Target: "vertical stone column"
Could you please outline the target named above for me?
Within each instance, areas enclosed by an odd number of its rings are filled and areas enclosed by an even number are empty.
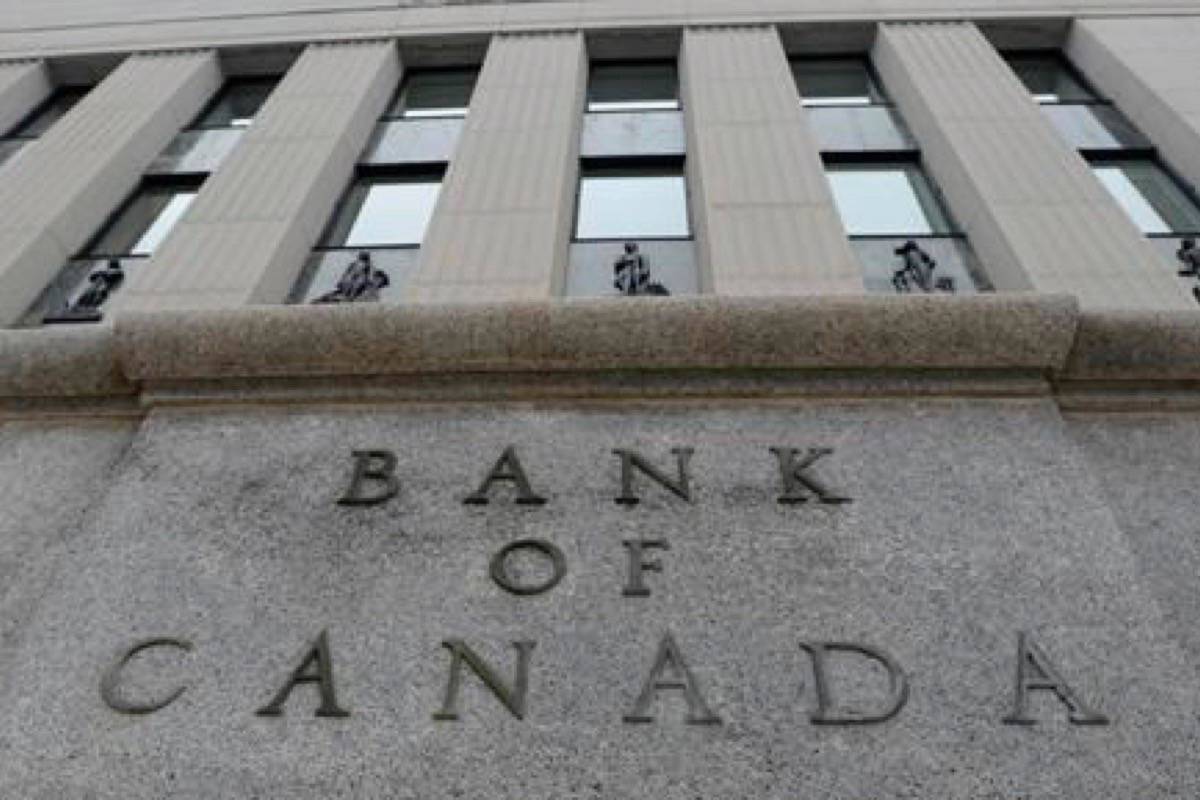
[[[1070,293],[1087,309],[1141,309],[1192,308],[1195,304],[1180,291],[1169,269],[1095,177],[1084,160],[1054,130],[1018,79],[973,24],[967,23],[882,24],[874,48],[874,63],[922,148],[923,161],[943,191],[955,216],[965,229],[987,273],[998,289]]]
[[[352,175],[357,160],[400,76],[400,64],[394,41],[310,44],[273,92],[229,158],[207,180],[196,199],[150,261],[115,299],[114,310],[149,310],[218,308],[284,301]]]
[[[51,94],[53,88],[45,63],[41,61],[0,62],[0,135],[4,135],[20,122]]]
[[[1200,17],[1150,17],[1140,18],[1077,20],[1073,26],[1066,49],[1070,59],[1102,94],[1110,98],[1154,143],[1168,163],[1193,185],[1200,185],[1200,70]]]
[[[216,56],[210,51],[145,53],[129,57],[53,127],[4,167],[0,188],[0,326],[14,323],[72,255],[86,244],[127,195],[137,186],[145,169],[182,127],[196,115],[220,84],[221,75]]]
[[[579,147],[587,71],[583,35],[573,32],[497,36],[491,42],[456,153],[448,172],[422,248],[420,266],[406,293],[410,302],[459,302],[545,298],[558,292],[563,282],[578,179]]]
[[[863,292],[861,267],[851,250],[834,203],[815,139],[807,125],[796,85],[776,30],[769,26],[685,30],[681,60],[681,85],[688,137],[687,163],[693,215],[705,289],[724,295],[764,295]]]

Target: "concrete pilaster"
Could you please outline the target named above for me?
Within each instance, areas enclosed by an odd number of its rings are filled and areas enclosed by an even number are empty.
[[[1194,307],[1194,302],[1182,294],[1162,260],[1094,176],[1085,161],[1053,129],[1021,83],[974,25],[967,23],[883,24],[873,50],[876,66],[922,148],[923,161],[941,187],[953,213],[966,230],[986,272],[998,289],[1073,293],[1085,309],[1158,309]]]
[[[7,133],[49,96],[53,89],[45,63],[41,61],[0,62],[0,135]]]
[[[799,95],[777,32],[770,26],[686,30],[681,57],[681,86],[688,133],[688,169],[693,217],[705,288],[721,295],[764,295],[863,292],[861,268],[851,251],[834,202],[814,138],[805,119]]]
[[[393,42],[374,41],[309,46],[269,97],[234,152],[208,180],[184,217],[129,286],[115,297],[115,310],[189,309],[235,307],[250,304],[283,302],[352,175],[358,157],[399,78],[399,58]]]
[[[1080,19],[1074,24],[1067,45],[1067,55],[1100,92],[1115,101],[1119,108],[1152,140],[1167,162],[1193,185],[1200,185],[1200,67],[1200,17],[1171,17],[1139,19]]]
[[[148,165],[215,92],[221,77],[215,53],[190,51],[136,55],[127,59],[54,126],[4,167],[0,190],[0,325],[13,324],[71,256],[84,246],[126,196],[136,187]]]
[[[420,266],[406,293],[409,300],[419,302],[464,302],[545,298],[558,292],[563,280],[578,177],[579,145],[587,70],[583,38],[578,32],[496,36],[490,44],[463,133],[448,172],[423,245]]]

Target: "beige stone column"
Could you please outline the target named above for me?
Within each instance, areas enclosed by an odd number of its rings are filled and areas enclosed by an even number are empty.
[[[1099,92],[1111,99],[1155,145],[1169,164],[1193,185],[1200,184],[1200,17],[1155,17],[1151,18],[1085,19],[1076,21],[1068,38],[1067,55]]]
[[[1095,177],[1083,158],[1057,134],[1020,81],[973,24],[967,23],[882,24],[873,50],[875,65],[922,148],[923,161],[946,196],[952,212],[966,230],[987,274],[998,289],[1070,293],[1078,297],[1084,309],[1143,309],[1194,308],[1194,302],[1180,291],[1169,269]]]
[[[51,94],[53,87],[45,63],[41,61],[0,62],[0,135],[4,135],[20,122]]]
[[[791,70],[777,33],[773,27],[692,28],[685,31],[681,59],[681,89],[688,136],[687,166],[692,213],[705,290],[727,295],[789,295],[863,292],[862,270],[850,248],[827,181],[816,141],[808,126]]]
[[[357,160],[400,76],[399,58],[393,41],[309,45],[270,96],[235,150],[207,181],[183,218],[132,282],[114,298],[114,310],[145,310],[218,308],[284,301],[352,175]]]
[[[139,182],[145,169],[178,132],[195,116],[220,85],[221,75],[214,52],[189,51],[142,54],[129,57],[47,132],[4,167],[0,184],[0,326],[14,323],[70,258],[82,248]]]
[[[587,71],[583,39],[580,33],[541,33],[497,36],[491,42],[458,146],[423,244],[420,265],[405,295],[414,302],[464,302],[546,298],[559,292],[563,282],[578,179],[579,145]]]

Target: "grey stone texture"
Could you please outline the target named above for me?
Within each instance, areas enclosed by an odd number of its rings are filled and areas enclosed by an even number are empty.
[[[376,797],[828,797],[1071,798],[1191,797],[1196,795],[1197,673],[1159,604],[1161,573],[1146,570],[1049,400],[858,403],[441,407],[152,412],[122,459],[103,470],[104,492],[91,496],[57,568],[43,578],[40,600],[16,607],[0,665],[0,795],[25,798]],[[879,725],[823,729],[810,723],[815,683],[801,640],[854,640],[886,649],[908,672],[912,698],[895,719]],[[1071,726],[1059,701],[1035,692],[1033,728],[1003,725],[1013,700],[1017,631],[1030,630],[1084,700],[1112,718],[1110,727]],[[515,641],[533,640],[526,719],[511,716],[468,670],[463,677],[460,721],[434,722],[447,681],[447,638],[461,638],[511,681]],[[652,704],[653,724],[624,724],[665,632],[672,633],[720,726],[688,726],[679,691],[664,690]],[[566,556],[567,576],[548,594],[521,598],[503,592],[488,578],[488,561],[504,545],[527,537],[549,540]],[[141,700],[187,686],[178,702],[149,717],[119,716],[99,700],[99,679],[114,658],[142,638],[170,635],[194,642],[193,652],[148,652],[127,669],[121,691]],[[257,717],[321,630],[328,630],[338,697],[349,719],[315,719],[316,687],[297,687],[280,718]],[[620,507],[616,447],[633,447],[664,468],[674,446],[694,446],[692,505],[639,477],[640,506]],[[852,503],[779,505],[779,471],[767,447],[833,447],[814,473]],[[339,507],[355,448],[389,448],[397,454],[402,491],[390,504],[367,508]],[[545,506],[515,506],[511,487],[497,487],[487,507],[462,504],[507,445],[514,445]],[[880,671],[844,656],[830,670],[843,704],[863,712],[878,705],[886,680]],[[622,597],[627,567],[622,539],[665,539],[661,573],[648,573],[649,598]],[[539,561],[517,557],[512,566],[526,580],[545,574]],[[1174,572],[1174,591],[1194,602],[1190,576]]]
[[[688,172],[692,212],[705,289],[717,294],[758,296],[863,293],[862,269],[851,250],[837,212],[813,135],[808,125],[785,52],[774,27],[686,29],[680,56],[681,91],[689,141]]]
[[[57,273],[91,238],[141,181],[144,170],[178,131],[194,117],[220,85],[220,71],[215,52],[193,51],[130,56],[37,141],[30,143],[0,171],[0,286],[0,324],[14,324]]]
[[[471,110],[444,179],[442,189],[422,245],[419,268],[405,288],[406,300],[417,303],[445,302],[478,303],[540,299],[560,293],[566,275],[565,261],[574,218],[587,66],[583,37],[577,32],[498,36],[491,41],[471,102]]]
[[[1182,291],[1153,248],[1095,177],[1082,157],[1061,139],[1013,73],[973,23],[881,25],[873,51],[873,59],[910,128],[921,145],[923,161],[947,197],[950,208],[969,237],[989,278],[998,290],[1070,291],[1087,310],[1185,309],[1196,306]]]
[[[224,308],[285,301],[345,187],[353,177],[355,163],[400,77],[399,62],[395,42],[372,42],[310,46],[284,76],[228,159],[209,177],[192,205],[151,259],[113,300],[113,309]]]

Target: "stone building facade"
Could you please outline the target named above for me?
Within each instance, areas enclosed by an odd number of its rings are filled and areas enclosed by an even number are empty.
[[[327,0],[61,2],[0,6],[0,487],[0,797],[723,797],[1195,798],[1200,727],[1200,535],[1191,480],[1200,466],[1200,87],[1200,9],[1190,2],[708,0],[448,3]]]

